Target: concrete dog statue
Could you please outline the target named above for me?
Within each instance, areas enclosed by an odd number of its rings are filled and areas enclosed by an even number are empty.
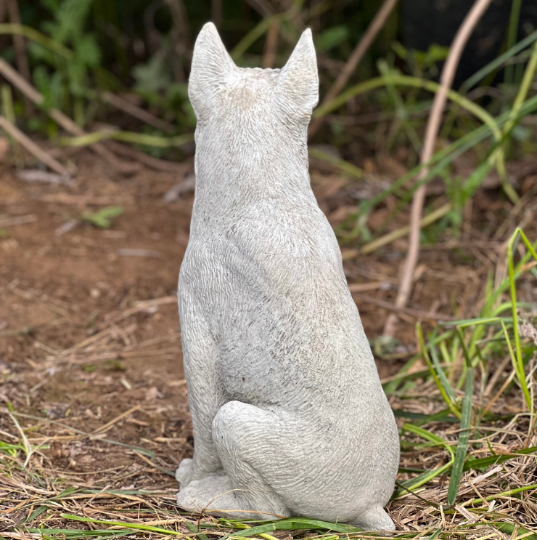
[[[268,520],[292,515],[353,524],[367,530],[394,530],[394,524],[383,508],[392,494],[399,461],[399,438],[393,414],[382,389],[372,354],[344,276],[340,251],[331,226],[318,206],[311,190],[308,169],[307,128],[318,97],[318,74],[311,30],[305,30],[284,69],[239,69],[230,58],[213,24],[207,23],[196,40],[188,92],[198,121],[196,132],[196,189],[190,240],[179,275],[179,303],[185,371],[195,439],[194,458],[182,461],[175,475],[180,483],[178,506],[192,512],[206,511],[230,518]]]

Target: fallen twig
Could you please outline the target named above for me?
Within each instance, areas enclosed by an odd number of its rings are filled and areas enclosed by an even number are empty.
[[[140,249],[122,248],[117,251],[119,256],[142,257],[157,258],[161,257],[160,252],[152,250]]]
[[[30,74],[30,69],[28,59],[26,52],[26,45],[24,36],[17,34],[13,34],[12,38],[16,56],[16,60],[18,68],[22,75],[27,81],[31,81]],[[8,14],[12,24],[20,25],[21,23],[20,10],[19,9],[18,0],[6,0]],[[28,117],[35,113],[32,102],[25,95],[24,100],[24,108],[26,116]]]
[[[21,180],[28,183],[43,183],[59,185],[69,185],[70,181],[69,177],[60,174],[52,173],[40,170],[23,170],[17,172],[17,177]]]
[[[192,174],[188,176],[183,180],[175,185],[166,192],[163,198],[164,202],[169,203],[173,202],[179,199],[181,195],[187,193],[195,191],[195,175]]]
[[[432,158],[439,128],[448,93],[452,85],[462,52],[473,30],[490,4],[492,0],[476,0],[472,8],[464,20],[455,37],[441,75],[440,87],[435,95],[430,117],[428,121],[421,159],[422,164],[429,162]],[[397,308],[403,308],[406,304],[411,293],[414,273],[419,256],[421,224],[422,215],[426,192],[426,186],[422,185],[415,192],[412,203],[409,240],[409,247],[402,274],[400,287],[395,304]],[[384,329],[384,334],[388,336],[394,336],[397,319],[396,313],[391,313],[387,320]],[[419,175],[418,181],[428,175],[428,169],[426,166]]]
[[[173,125],[157,117],[151,113],[139,107],[127,100],[117,95],[110,92],[104,92],[102,95],[102,99],[111,105],[120,110],[143,122],[169,134],[175,134],[175,129]]]
[[[379,238],[365,245],[357,252],[363,255],[372,253],[384,246],[406,235],[410,232],[410,226],[406,226],[386,234]],[[453,209],[451,203],[446,203],[420,220],[420,227],[424,227],[429,225],[440,219]]]
[[[418,320],[433,320],[448,321],[455,320],[452,316],[415,309],[402,306],[401,307],[386,301],[381,300],[370,296],[357,293],[352,293],[353,298],[362,302],[372,304],[395,313],[404,313]]]
[[[269,27],[265,44],[265,48],[263,57],[262,68],[267,69],[273,68],[276,55],[277,45],[280,23],[279,19],[275,19]]]
[[[26,215],[28,216],[23,216],[11,218],[7,218],[0,220],[0,229],[4,229],[9,227],[21,225],[37,221],[37,215]]]
[[[5,131],[39,161],[46,165],[55,172],[63,176],[68,177],[71,175],[70,171],[60,163],[45,152],[5,117],[0,115],[0,127]]]
[[[68,319],[70,316],[69,312],[61,307],[51,302],[48,298],[39,296],[28,291],[23,290],[18,288],[16,282],[8,286],[9,290],[16,295],[25,299],[42,305],[52,312],[60,316]]]
[[[163,171],[173,173],[181,173],[185,171],[185,168],[192,168],[189,163],[185,164],[185,162],[175,162],[158,159],[152,157],[124,144],[111,140],[106,141],[106,146],[112,149],[114,153],[127,158],[135,160],[145,165],[149,168],[159,171]]]

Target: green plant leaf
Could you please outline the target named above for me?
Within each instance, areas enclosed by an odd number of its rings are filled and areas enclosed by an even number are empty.
[[[57,26],[54,36],[60,43],[64,43],[71,39],[81,35],[84,28],[86,19],[93,0],[65,0],[60,4],[60,9],[55,11]]]
[[[74,50],[77,61],[78,61],[91,68],[97,67],[101,61],[101,54],[94,35],[87,33],[83,34],[74,41]]]
[[[474,376],[475,372],[473,367],[468,367],[466,375],[465,386],[465,393],[462,408],[461,429],[454,460],[448,492],[448,504],[453,505],[456,499],[458,491],[460,479],[463,471],[470,434],[470,426],[472,407],[472,400],[474,388]]]
[[[135,90],[143,94],[154,94],[166,89],[171,82],[171,75],[165,63],[164,59],[158,56],[154,56],[145,64],[141,64],[134,67],[132,71],[132,74],[136,81]]]
[[[464,471],[475,469],[482,469],[484,470],[492,466],[500,464],[513,459],[537,452],[537,446],[529,448],[516,451],[507,455],[494,455],[483,458],[476,459],[471,456],[469,456],[463,468]]]
[[[306,529],[334,531],[345,534],[359,531],[360,530],[349,525],[325,522],[323,521],[305,518],[289,518],[275,521],[266,524],[246,529],[239,532],[234,532],[222,538],[222,540],[226,540],[232,537],[249,537],[278,530],[308,530]],[[227,522],[233,523],[231,520]]]
[[[112,226],[114,218],[115,218],[123,214],[125,210],[123,206],[111,206],[102,209],[94,213],[85,212],[81,215],[81,219],[88,222],[99,228],[109,228]]]
[[[331,50],[336,47],[344,41],[348,39],[350,35],[350,31],[348,27],[343,25],[338,26],[334,27],[324,30],[318,37],[315,43],[316,47],[319,51],[326,52]]]

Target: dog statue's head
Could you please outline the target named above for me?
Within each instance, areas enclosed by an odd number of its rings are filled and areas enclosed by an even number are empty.
[[[293,130],[305,131],[311,117],[312,110],[318,102],[318,89],[319,85],[315,51],[310,29],[304,31],[294,51],[283,69],[237,68],[225,48],[213,23],[207,23],[200,32],[195,45],[189,84],[189,96],[198,121],[198,131],[214,123],[225,130],[232,127],[234,131],[263,132],[266,136],[265,128],[274,129],[274,123],[287,126]]]

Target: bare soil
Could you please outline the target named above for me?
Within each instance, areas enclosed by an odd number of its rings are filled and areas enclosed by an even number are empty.
[[[193,172],[191,160],[179,165],[175,174],[144,169],[128,178],[112,178],[105,164],[88,152],[78,156],[79,173],[70,185],[29,184],[19,179],[13,166],[0,164],[0,402],[9,403],[35,444],[43,445],[32,457],[42,469],[55,472],[43,480],[54,492],[76,484],[109,489],[160,489],[171,503],[177,486],[172,474],[181,459],[192,455],[193,443],[181,357],[180,332],[176,300],[177,274],[188,240],[193,193],[189,192],[169,204],[162,199],[169,189]],[[433,326],[438,319],[464,318],[476,315],[483,299],[485,280],[490,272],[496,281],[505,276],[505,240],[516,225],[525,224],[528,236],[535,237],[537,201],[529,172],[518,180],[528,194],[523,213],[506,205],[498,189],[480,191],[467,211],[468,222],[456,240],[440,231],[439,242],[425,245],[415,277],[416,285],[408,310],[402,312],[397,336],[402,344],[377,359],[381,379],[388,380],[415,350],[414,326],[419,319]],[[345,272],[353,290],[368,336],[375,346],[395,297],[400,268],[406,249],[406,237],[367,257],[359,254],[354,244],[342,242]],[[368,198],[396,177],[400,171],[392,159],[370,164],[367,179],[358,181],[344,179],[334,171],[312,168],[312,183],[321,207],[335,226],[356,210],[356,191]],[[70,230],[64,225],[85,212],[94,212],[115,204],[126,208],[109,229],[100,229],[83,221]],[[373,232],[380,230],[396,201],[388,199],[387,204],[372,215],[368,223]],[[6,407],[0,415],[0,428],[7,437],[16,430]],[[390,226],[392,230],[408,223],[408,213],[402,212]],[[21,517],[16,512],[9,514],[7,526],[13,526]],[[537,297],[531,287],[522,292],[529,299]],[[500,226],[503,234],[494,236]]]

